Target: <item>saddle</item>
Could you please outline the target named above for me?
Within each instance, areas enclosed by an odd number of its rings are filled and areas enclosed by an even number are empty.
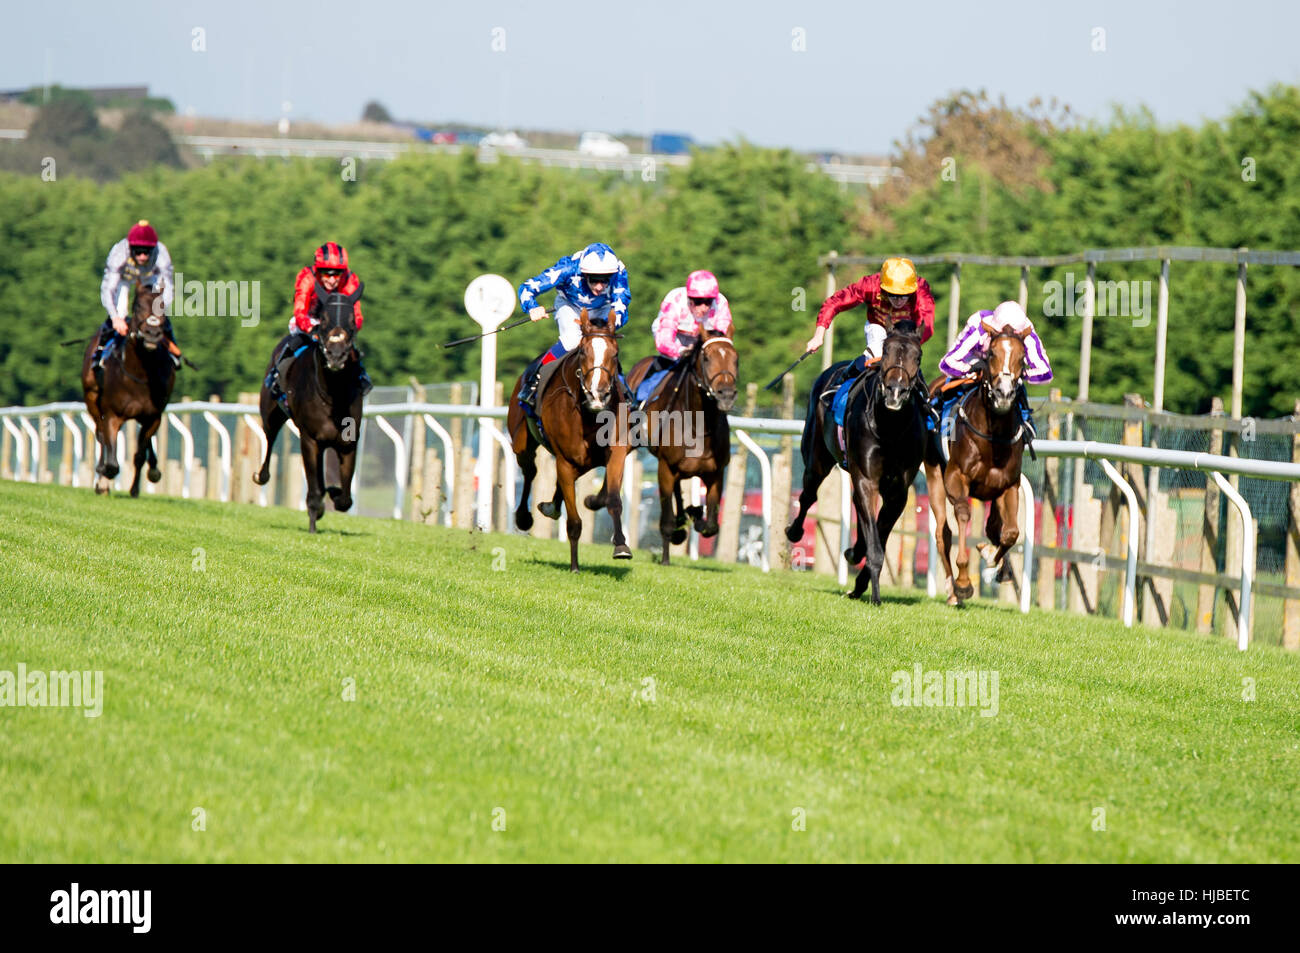
[[[829,401],[832,418],[835,424],[834,428],[823,426],[823,434],[827,448],[842,468],[847,469],[846,448],[843,441],[844,418],[850,401],[863,391],[874,377],[877,370],[877,365],[869,365],[862,371],[856,374],[851,373],[851,364],[834,374],[821,395],[823,401],[827,400],[827,394],[831,395]]]
[[[525,421],[535,440],[548,450],[552,450],[543,429],[539,415],[534,408],[540,407],[546,389],[551,379],[555,374],[558,367],[565,358],[562,357],[542,365],[538,371],[536,388],[532,406],[520,402],[525,414]]]

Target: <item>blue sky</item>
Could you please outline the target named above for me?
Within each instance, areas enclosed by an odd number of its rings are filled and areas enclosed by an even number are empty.
[[[762,145],[884,154],[936,98],[958,88],[982,88],[1015,104],[1054,96],[1085,117],[1106,119],[1114,105],[1149,107],[1163,125],[1221,117],[1249,93],[1275,82],[1300,83],[1300,60],[1293,48],[1300,31],[1300,4],[1281,2],[906,3],[761,1],[741,3],[655,3],[363,2],[76,2],[10,7],[0,48],[0,88],[24,87],[50,80],[68,85],[147,85],[197,114],[268,121],[278,118],[286,101],[292,118],[336,122],[357,119],[366,100],[379,99],[399,118],[457,120],[509,128],[596,129],[614,132],[683,131],[710,142],[742,136]],[[195,28],[204,30],[205,52],[193,51]],[[1104,30],[1104,51],[1093,51],[1097,28]]]

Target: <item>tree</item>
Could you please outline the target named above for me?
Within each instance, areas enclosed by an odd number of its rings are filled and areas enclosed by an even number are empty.
[[[386,107],[377,101],[371,100],[365,104],[362,116],[363,121],[382,123],[390,123],[393,121],[391,116]]]

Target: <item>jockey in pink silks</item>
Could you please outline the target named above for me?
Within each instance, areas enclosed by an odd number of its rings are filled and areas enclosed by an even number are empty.
[[[689,275],[685,286],[672,289],[664,298],[658,313],[652,325],[656,348],[661,356],[651,371],[664,369],[691,347],[705,330],[730,336],[734,327],[727,298],[720,291],[716,277],[710,271],[698,270]]]

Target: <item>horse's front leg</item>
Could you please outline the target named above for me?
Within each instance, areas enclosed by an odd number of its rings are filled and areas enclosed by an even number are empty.
[[[677,480],[670,465],[661,457],[658,461],[658,472],[657,470],[660,509],[660,519],[659,523],[662,545],[661,565],[668,565],[670,560],[670,545],[675,542],[679,543],[685,539],[685,532],[677,529],[677,517],[674,511],[674,502]],[[681,539],[676,538],[680,531]]]
[[[956,466],[950,466],[945,476],[945,491],[952,504],[957,524],[957,554],[956,561],[957,577],[954,583],[952,604],[973,597],[975,592],[969,573],[970,555],[968,545],[968,536],[972,513],[969,495],[969,483],[963,473]]]
[[[556,468],[557,472],[557,490],[562,495],[566,514],[566,531],[570,543],[571,559],[571,572],[579,572],[578,557],[578,544],[582,529],[582,522],[576,506],[576,481],[578,474],[575,466],[562,456],[557,458]]]
[[[695,529],[701,536],[706,538],[716,536],[719,530],[719,511],[722,488],[722,472],[715,471],[700,478],[705,484],[706,491],[704,511],[701,518],[696,520]]]
[[[930,508],[935,527],[931,557],[939,562],[944,572],[945,588],[950,604],[955,604],[954,583],[950,556],[952,539],[952,533],[947,521],[947,499],[942,468],[939,464],[927,460],[925,464],[926,481]]]
[[[96,436],[100,449],[100,460],[96,467],[97,478],[95,484],[95,493],[100,494],[109,493],[112,481],[119,472],[120,468],[116,458],[116,443],[122,420],[114,415],[104,414],[98,421],[96,427]]]
[[[992,509],[999,518],[998,537],[994,538],[990,535],[992,542],[998,546],[993,562],[998,568],[998,581],[1002,582],[1011,581],[1010,568],[1006,559],[1007,552],[1018,542],[1020,533],[1018,523],[1019,497],[1019,483],[1009,486],[996,501]]]
[[[340,483],[339,487],[328,487],[328,492],[337,511],[345,512],[351,508],[353,501],[351,494],[351,486],[354,475],[356,463],[357,444],[354,442],[335,449],[338,457]],[[324,461],[324,455],[323,450],[319,456],[322,469]]]
[[[865,544],[865,563],[856,578],[854,588],[849,594],[850,598],[859,599],[870,582],[872,591],[871,603],[880,605],[879,588],[879,577],[883,566],[884,550],[879,537],[875,514],[879,493],[879,485],[860,472],[852,475],[854,506],[857,510],[861,536],[859,542]]]
[[[133,463],[134,469],[132,482],[130,488],[130,496],[139,497],[142,468],[152,456],[153,462],[149,474],[150,482],[156,483],[161,476],[156,466],[156,458],[153,454],[152,439],[159,428],[161,420],[161,414],[140,421],[140,427],[136,449],[133,456]],[[156,472],[158,477],[153,477]]]
[[[316,440],[303,429],[300,432],[300,448],[307,488],[306,504],[309,517],[309,532],[316,533],[316,521],[323,516],[324,510],[321,465],[321,450]]]
[[[622,521],[623,504],[621,486],[628,448],[616,446],[611,449],[606,467],[604,487],[601,492],[605,497],[605,503],[614,526],[613,543],[613,559],[632,559],[632,552],[626,541]]]

